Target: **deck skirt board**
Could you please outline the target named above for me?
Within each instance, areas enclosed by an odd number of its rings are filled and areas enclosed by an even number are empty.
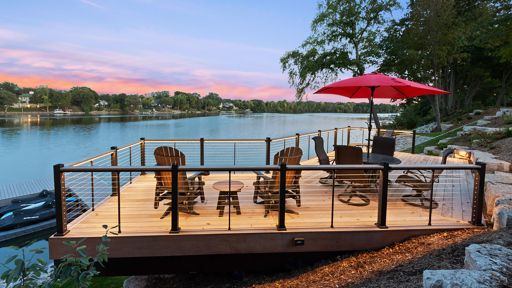
[[[333,200],[332,185],[322,185],[317,180],[328,175],[326,171],[303,171],[300,179],[302,207],[297,207],[295,200],[287,199],[286,206],[300,214],[286,214],[285,220],[287,231],[277,232],[278,213],[274,211],[264,218],[264,205],[253,204],[255,174],[251,172],[231,173],[231,180],[242,181],[245,185],[238,194],[242,214],[237,216],[235,208],[225,207],[224,216],[220,218],[217,206],[219,192],[212,187],[213,183],[228,179],[228,173],[212,173],[204,179],[205,203],[197,202],[193,209],[201,215],[179,214],[180,234],[169,234],[171,227],[171,215],[161,220],[160,217],[169,206],[163,204],[168,201],[161,201],[158,209],[154,209],[155,177],[151,173],[134,177],[131,184],[121,191],[119,207],[117,196],[104,197],[102,203],[69,225],[70,232],[63,237],[51,236],[50,241],[50,259],[57,259],[69,253],[62,241],[87,238],[86,247],[95,247],[104,231],[102,225],[114,226],[118,224],[118,208],[121,212],[121,234],[111,237],[109,256],[115,258],[173,256],[235,254],[345,251],[375,249],[415,236],[446,230],[461,229],[474,227],[466,223],[471,215],[473,176],[471,172],[446,169],[435,189],[435,198],[440,204],[440,208],[432,210],[432,226],[428,226],[429,210],[407,205],[399,199],[401,195],[415,193],[409,188],[395,183],[396,178],[404,172],[398,169],[390,172],[387,221],[388,229],[380,229],[375,226],[378,216],[378,193],[372,188],[364,193],[371,200],[368,206],[351,206],[338,201],[337,196],[346,186],[335,186],[334,197],[334,211],[330,213]],[[439,164],[442,157],[436,157],[396,152],[395,156],[408,164]],[[306,245],[299,247],[293,245],[293,237],[306,238]],[[315,157],[301,163],[307,165],[319,164]],[[462,163],[461,160],[449,158],[448,164]],[[334,225],[331,229],[331,216]]]

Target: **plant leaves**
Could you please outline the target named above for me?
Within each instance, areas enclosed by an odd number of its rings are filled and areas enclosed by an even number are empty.
[[[7,256],[9,257],[5,260],[5,264],[8,264],[18,257],[18,255],[10,255],[12,256]]]
[[[8,246],[9,249],[17,250],[21,249],[17,246]]]
[[[108,229],[108,225],[104,225],[106,224],[102,225],[102,228],[107,229]]]
[[[36,262],[37,260],[41,265],[46,266],[46,261],[44,259],[40,258],[36,258]]]
[[[84,257],[88,256],[87,255],[86,251],[82,249],[77,249],[78,252]]]

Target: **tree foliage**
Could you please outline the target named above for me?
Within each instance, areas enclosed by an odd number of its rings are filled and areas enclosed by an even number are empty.
[[[301,100],[308,90],[316,90],[327,83],[336,81],[341,73],[349,71],[355,76],[363,75],[366,67],[377,64],[381,54],[378,44],[383,26],[386,22],[385,16],[400,7],[398,1],[394,0],[323,0],[318,5],[318,12],[311,25],[312,34],[302,44],[298,49],[287,52],[280,60],[283,72],[287,71],[290,85],[296,89],[296,98]]]
[[[18,99],[15,94],[9,91],[5,90],[0,90],[0,107],[1,105],[4,109],[4,112],[7,112],[8,107],[18,102]]]

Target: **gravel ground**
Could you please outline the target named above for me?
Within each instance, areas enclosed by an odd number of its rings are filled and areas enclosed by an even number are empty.
[[[356,253],[318,262],[313,266],[293,271],[246,273],[244,280],[240,281],[233,280],[230,274],[192,274],[161,277],[155,276],[148,287],[210,287],[214,288],[233,287],[377,287],[422,287],[422,275],[424,270],[455,269],[462,269],[465,255],[465,248],[471,244],[497,244],[512,249],[512,229],[493,231],[489,228],[482,228],[444,232],[412,238],[404,242],[393,245],[377,251],[371,251]]]

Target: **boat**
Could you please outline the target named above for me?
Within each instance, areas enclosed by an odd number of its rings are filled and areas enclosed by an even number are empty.
[[[7,231],[5,232],[1,232],[0,236],[6,236],[2,234],[8,233],[22,227],[28,228],[43,222],[47,225],[55,226],[56,209],[55,202],[55,194],[53,191],[43,190],[37,195],[31,198],[19,199],[13,199],[11,204],[2,208],[3,215],[0,219],[0,231]],[[74,192],[68,189],[66,194],[66,205],[68,222],[78,217],[89,209],[88,205],[81,200]],[[45,221],[48,221],[52,223],[46,223]],[[12,209],[16,207],[18,209]]]
[[[56,115],[63,114],[69,114],[71,113],[67,111],[63,111],[62,109],[55,109],[53,112],[53,114],[58,114]]]
[[[54,192],[44,189],[37,195],[32,197],[26,198],[16,198],[11,200],[11,204],[8,205],[0,208],[0,216],[4,216],[3,215],[13,211],[21,209],[32,205],[43,202],[48,198],[55,198],[54,193]]]

